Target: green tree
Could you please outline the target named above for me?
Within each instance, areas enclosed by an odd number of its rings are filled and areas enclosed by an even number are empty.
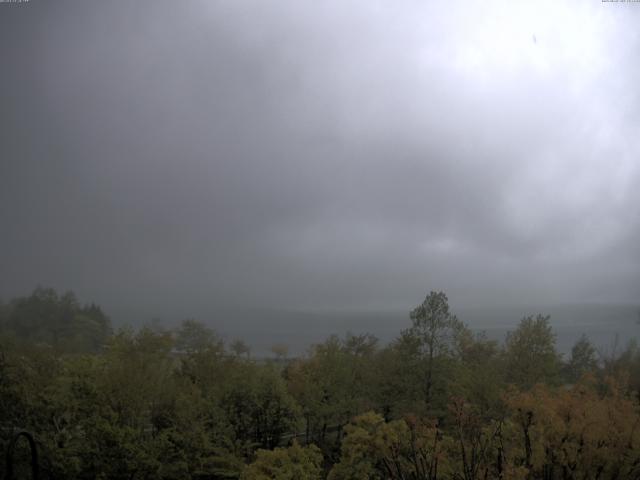
[[[581,378],[584,374],[597,371],[598,363],[597,353],[595,348],[585,335],[582,335],[580,339],[573,345],[571,352],[571,356],[566,366],[566,374],[568,382],[575,382]]]
[[[442,446],[442,433],[431,423],[414,418],[385,422],[382,416],[369,412],[355,418],[345,429],[346,435],[342,443],[340,461],[334,465],[327,480],[393,480],[414,479],[435,480],[439,478],[446,478],[447,462]]]
[[[350,334],[343,340],[334,335],[330,337],[324,342],[313,347],[308,358],[298,360],[289,365],[286,372],[290,390],[302,408],[307,442],[315,442],[327,457],[337,450],[343,427],[353,416],[370,409],[373,402],[373,394],[371,389],[375,375],[373,359],[377,351],[377,339],[370,335],[355,336]]]
[[[537,315],[535,318],[531,316],[523,318],[515,331],[507,334],[505,350],[506,369],[507,381],[524,388],[530,388],[536,383],[546,381],[552,383],[557,383],[560,364],[560,357],[556,350],[556,338],[551,327],[548,316]]]
[[[320,480],[322,476],[321,462],[322,456],[319,449],[313,445],[302,447],[295,441],[292,446],[285,448],[277,448],[273,450],[258,450],[255,461],[248,466],[241,474],[240,480]]]
[[[245,356],[248,358],[250,357],[251,349],[244,341],[240,339],[236,339],[231,343],[230,348],[233,353],[238,357]]]
[[[450,358],[456,354],[456,347],[459,336],[465,331],[465,326],[450,310],[446,293],[432,291],[411,313],[412,327],[402,333],[400,345],[417,355],[420,361],[420,373],[422,377],[419,383],[422,387],[425,403],[430,409],[433,405],[434,389],[435,382],[443,380],[444,374],[436,379],[436,375],[444,373]]]
[[[278,371],[271,365],[260,366],[250,362],[242,362],[234,365],[231,375],[227,380],[220,395],[220,406],[232,428],[234,438],[244,443],[270,449],[278,446],[284,434],[295,430],[299,414],[297,404],[287,390],[286,384]]]
[[[81,306],[74,294],[70,292],[60,295],[54,289],[37,287],[30,296],[14,298],[3,310],[3,320],[0,325],[5,332],[9,333],[19,340],[28,343],[44,343],[62,351],[78,352],[99,351],[106,343],[108,338],[111,334],[111,327],[109,319],[97,305],[93,304]]]
[[[504,364],[501,352],[496,341],[488,339],[484,333],[474,333],[466,329],[458,338],[458,350],[459,360],[455,366],[454,373],[450,379],[450,390],[455,396],[463,398],[483,412],[486,418],[499,418],[504,408],[501,397],[504,386]]]
[[[203,323],[193,319],[185,319],[175,333],[175,348],[186,353],[192,353],[201,352],[212,348],[217,349],[222,348],[222,341],[215,331],[205,326]]]

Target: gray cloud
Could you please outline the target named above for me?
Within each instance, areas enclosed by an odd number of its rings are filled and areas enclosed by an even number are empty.
[[[640,10],[632,4],[540,2],[526,6],[505,2],[440,3],[363,1],[205,2],[32,2],[0,5],[0,45],[4,67],[0,80],[0,225],[0,296],[24,293],[38,283],[73,289],[108,306],[188,315],[218,305],[295,308],[410,308],[428,289],[445,289],[457,303],[637,302],[640,292],[640,165],[639,70],[635,65],[640,43],[636,30]]]

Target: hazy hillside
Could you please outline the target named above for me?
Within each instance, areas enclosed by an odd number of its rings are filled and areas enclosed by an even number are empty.
[[[396,337],[398,332],[410,326],[409,311],[329,311],[321,312],[263,309],[224,309],[198,318],[216,330],[228,340],[242,337],[251,347],[255,356],[268,355],[270,347],[277,342],[288,345],[292,354],[300,354],[313,344],[321,341],[331,334],[343,335],[348,332],[368,332],[374,334],[384,343]],[[599,349],[612,350],[617,334],[620,348],[624,346],[628,340],[640,334],[640,326],[637,322],[640,307],[629,305],[581,304],[532,307],[525,306],[462,308],[453,310],[474,331],[485,331],[489,338],[503,341],[507,330],[513,330],[524,316],[540,313],[551,316],[551,323],[557,334],[558,351],[567,353],[573,344],[582,334],[586,334]],[[113,319],[116,326],[127,324],[138,325],[149,321],[154,316],[140,311],[135,315],[125,312],[117,312]],[[160,324],[169,327],[177,324],[179,319],[160,318]]]

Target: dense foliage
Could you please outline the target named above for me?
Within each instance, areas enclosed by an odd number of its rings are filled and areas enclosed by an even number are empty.
[[[215,332],[195,320],[186,320],[173,332],[149,328],[112,332],[108,319],[96,305],[81,306],[72,294],[59,295],[52,290],[38,289],[31,295],[0,306],[0,446],[4,451],[15,432],[28,430],[37,440],[44,474],[53,479],[322,479],[337,480],[392,479],[613,479],[640,478],[640,350],[633,342],[620,354],[601,358],[585,336],[578,341],[567,359],[558,354],[548,316],[526,317],[501,345],[469,330],[464,323],[450,313],[446,294],[432,291],[410,314],[411,324],[393,343],[383,346],[371,335],[332,336],[300,358],[288,359],[286,346],[274,346],[272,359],[251,359],[247,346],[239,340],[227,347]]]

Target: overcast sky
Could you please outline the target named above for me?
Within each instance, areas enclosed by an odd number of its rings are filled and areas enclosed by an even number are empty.
[[[73,290],[85,301],[94,300],[106,307],[188,314],[220,305],[304,309],[411,309],[430,290],[445,290],[455,305],[640,301],[640,3],[537,1],[430,2],[401,0],[53,1],[32,0],[20,4],[0,3],[0,299],[28,293],[38,284]]]

